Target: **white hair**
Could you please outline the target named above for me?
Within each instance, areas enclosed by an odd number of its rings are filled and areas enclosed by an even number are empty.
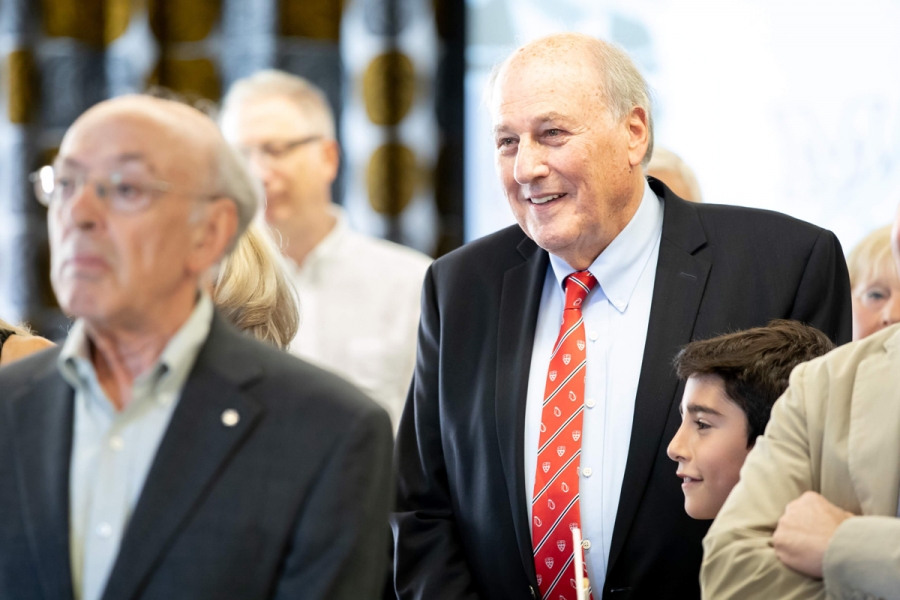
[[[304,113],[312,124],[320,129],[318,133],[330,139],[335,139],[335,118],[331,107],[324,93],[320,88],[304,78],[274,69],[260,71],[249,77],[237,80],[230,88],[223,100],[220,118],[221,123],[227,114],[248,100],[272,97],[283,97],[295,103]]]
[[[535,46],[556,46],[579,47],[585,49],[594,60],[596,68],[601,75],[600,84],[603,95],[606,100],[612,117],[617,121],[623,119],[636,107],[642,108],[647,117],[648,139],[648,147],[641,164],[646,168],[653,152],[654,139],[651,92],[647,83],[626,51],[618,46],[588,35],[573,33],[564,33],[551,35],[537,40],[519,48],[503,61],[494,67],[489,78],[485,99],[488,105],[498,76],[504,67],[524,48]]]
[[[251,173],[243,156],[228,144],[221,136],[217,142],[215,152],[216,153],[212,176],[213,196],[231,199],[236,205],[238,216],[238,227],[226,253],[230,253],[235,247],[238,241],[255,217],[259,209],[263,204],[264,192],[261,184]]]
[[[647,171],[654,170],[671,171],[681,178],[691,197],[685,199],[697,202],[702,202],[702,195],[697,177],[691,168],[677,155],[673,152],[663,147],[658,147],[653,153],[649,163],[647,166]]]

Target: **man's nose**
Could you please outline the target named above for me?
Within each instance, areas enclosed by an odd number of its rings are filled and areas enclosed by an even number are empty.
[[[885,326],[889,326],[900,322],[900,294],[896,293],[892,293],[890,298],[884,307],[882,314],[882,324]]]
[[[262,157],[260,152],[253,152],[248,158],[248,163],[252,174],[260,180],[263,184],[267,184],[271,180],[273,172],[268,160]]]
[[[549,168],[546,163],[546,149],[540,145],[524,139],[519,141],[519,146],[516,156],[514,176],[516,181],[521,185],[529,184],[538,179],[545,177],[549,174]]]
[[[85,181],[69,199],[65,201],[60,208],[60,218],[69,225],[80,229],[87,230],[95,228],[99,223],[106,208],[105,203],[97,195],[96,185],[90,181]]]

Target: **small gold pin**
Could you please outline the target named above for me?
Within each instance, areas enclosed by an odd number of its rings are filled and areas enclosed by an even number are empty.
[[[221,418],[223,424],[227,427],[232,427],[239,423],[240,418],[239,414],[236,410],[232,409],[227,409],[222,413]]]

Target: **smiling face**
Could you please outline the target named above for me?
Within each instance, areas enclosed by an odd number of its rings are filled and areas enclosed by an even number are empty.
[[[176,132],[177,119],[152,114],[154,99],[116,100],[91,110],[78,120],[65,136],[56,163],[57,173],[69,177],[88,177],[82,190],[67,200],[52,203],[48,215],[51,250],[51,280],[61,307],[67,314],[84,318],[95,327],[135,329],[179,304],[193,305],[199,277],[218,257],[207,253],[205,225],[198,207],[196,194],[208,192],[211,154],[203,143],[189,141],[203,136],[202,128],[190,128],[190,121],[180,126],[184,133]],[[171,191],[154,191],[152,201],[138,212],[118,212],[99,196],[92,182],[109,178],[115,172],[125,184],[141,186],[163,181]]]
[[[605,101],[596,60],[583,48],[567,45],[563,47],[527,47],[519,52],[500,70],[492,93],[491,106],[494,135],[496,169],[515,217],[521,228],[541,247],[565,260],[574,268],[587,268],[625,226],[639,206],[643,193],[644,179],[640,165],[648,145],[647,116],[642,108],[635,108],[622,119],[613,119]]]
[[[694,519],[714,519],[739,478],[739,472],[750,449],[747,443],[748,421],[742,409],[728,398],[721,378],[714,375],[688,377],[681,406],[682,424],[668,447],[668,456],[678,463],[677,476],[683,480],[682,488],[685,496],[685,511]]]

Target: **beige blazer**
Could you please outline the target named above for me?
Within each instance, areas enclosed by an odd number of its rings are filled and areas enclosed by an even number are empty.
[[[703,541],[704,557],[701,573],[702,598],[727,599],[900,598],[900,521],[897,517],[900,488],[900,324],[837,349],[825,356],[797,367],[791,375],[790,387],[775,405],[764,437],[760,437],[741,470],[741,477]],[[824,580],[811,579],[788,568],[776,558],[771,542],[774,529],[787,504],[808,490],[817,491],[834,504],[857,515],[840,524],[824,557]]]

